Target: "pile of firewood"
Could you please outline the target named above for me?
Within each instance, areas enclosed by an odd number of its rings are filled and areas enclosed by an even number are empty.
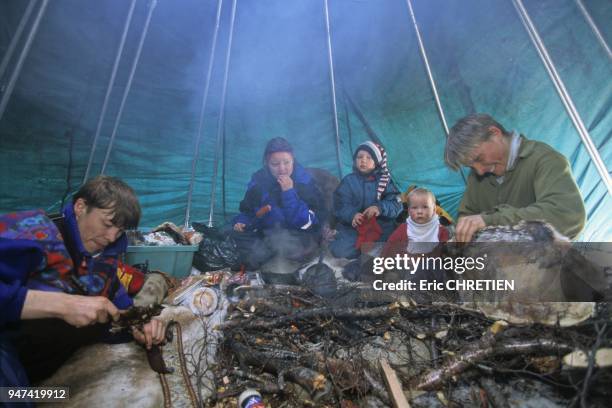
[[[608,305],[593,305],[591,316],[572,325],[528,323],[517,323],[511,319],[501,319],[492,314],[450,303],[378,302],[366,301],[360,296],[353,296],[351,302],[318,298],[304,288],[286,286],[244,290],[242,300],[231,306],[226,321],[215,329],[223,331],[223,339],[214,369],[216,390],[206,406],[236,407],[236,396],[249,387],[259,390],[271,407],[327,406],[331,407],[392,406],[489,406],[500,407],[540,405],[544,399],[549,406],[609,406],[612,396],[609,386],[612,382],[612,320]]]

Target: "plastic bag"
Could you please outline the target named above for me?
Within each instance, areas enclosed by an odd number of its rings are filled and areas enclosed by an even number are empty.
[[[202,223],[193,222],[193,228],[203,234],[203,240],[200,242],[198,251],[194,254],[193,265],[199,270],[203,272],[221,269],[228,267],[235,267],[239,265],[239,258],[236,244],[232,238],[213,227],[208,227]]]

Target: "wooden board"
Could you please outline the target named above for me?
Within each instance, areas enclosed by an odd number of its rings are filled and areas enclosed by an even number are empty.
[[[392,401],[395,408],[410,408],[410,405],[407,400],[404,394],[400,383],[394,370],[391,368],[386,359],[382,359],[380,362],[382,373],[384,379]]]

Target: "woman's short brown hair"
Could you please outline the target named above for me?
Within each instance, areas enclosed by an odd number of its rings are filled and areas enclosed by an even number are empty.
[[[109,176],[101,175],[87,181],[77,192],[73,198],[73,204],[81,197],[89,208],[111,209],[114,213],[112,221],[114,226],[124,229],[132,229],[137,227],[141,216],[141,209],[136,195],[132,188],[120,179]]]

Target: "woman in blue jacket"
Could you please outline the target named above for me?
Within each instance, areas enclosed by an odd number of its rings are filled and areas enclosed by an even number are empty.
[[[378,240],[385,241],[395,228],[395,219],[400,213],[402,209],[398,190],[391,180],[387,165],[386,153],[381,145],[368,141],[359,145],[354,154],[353,173],[344,177],[334,194],[334,212],[337,223],[337,231],[336,238],[330,245],[330,250],[335,257],[350,258],[355,258],[359,256],[360,252],[356,245],[358,234],[357,228],[371,218],[376,216],[376,221],[382,230],[382,235]]]
[[[264,166],[253,175],[248,185],[246,194],[240,204],[240,214],[233,219],[233,235],[236,242],[242,263],[250,270],[257,269],[265,262],[280,252],[282,256],[294,260],[304,260],[315,252],[319,243],[321,220],[325,219],[323,213],[322,196],[310,174],[295,160],[292,147],[285,139],[280,137],[271,139],[266,146],[263,159]]]

